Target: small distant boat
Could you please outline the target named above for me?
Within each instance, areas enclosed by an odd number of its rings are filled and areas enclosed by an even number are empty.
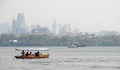
[[[34,48],[22,49],[18,48],[20,49],[16,49],[14,50],[21,51],[21,55],[19,56],[15,56],[16,59],[34,59],[45,58],[49,58],[50,54],[49,56],[48,50],[50,49],[46,48]],[[35,52],[33,55],[32,52]],[[29,52],[31,53],[28,53]]]
[[[73,44],[73,45],[67,47],[70,48],[78,48],[78,45],[77,44]]]
[[[76,48],[81,47],[85,47],[85,45],[83,44],[80,45],[76,44],[72,44],[74,45],[67,47],[70,48]]]

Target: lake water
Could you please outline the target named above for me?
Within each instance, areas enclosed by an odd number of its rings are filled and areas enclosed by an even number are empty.
[[[49,50],[50,56],[51,57],[44,59],[15,59],[14,56],[16,55],[17,51],[13,49],[17,48],[19,47],[0,47],[0,70],[120,70],[120,47],[83,47],[75,48],[59,47],[50,47],[50,52]]]

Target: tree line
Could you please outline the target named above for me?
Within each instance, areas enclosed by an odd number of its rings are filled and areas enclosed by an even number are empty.
[[[77,35],[73,36],[67,35],[62,36],[54,35],[47,35],[43,34],[45,35],[35,34],[24,34],[20,35],[10,34],[2,34],[0,37],[0,46],[71,46],[71,45],[76,43],[80,45],[83,44],[85,44],[87,46],[120,46],[120,35],[114,35],[100,36],[96,36],[92,35],[94,36],[82,35]]]

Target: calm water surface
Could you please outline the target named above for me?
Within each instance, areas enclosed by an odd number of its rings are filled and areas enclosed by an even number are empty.
[[[49,50],[50,56],[50,58],[42,59],[15,59],[14,57],[16,54],[18,52],[13,49],[17,48],[19,47],[0,47],[0,70],[120,70],[120,47],[85,47],[75,48],[59,47],[50,47],[50,52]]]

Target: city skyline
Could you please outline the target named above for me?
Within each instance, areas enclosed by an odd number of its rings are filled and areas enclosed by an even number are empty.
[[[3,23],[11,23],[12,25],[12,18],[17,17],[15,16],[19,13],[24,13],[27,26],[28,25],[34,25],[38,24],[42,26],[46,26],[50,28],[52,26],[53,20],[54,19],[56,19],[56,23],[59,24],[63,25],[66,24],[70,24],[72,28],[77,28],[82,32],[98,32],[103,30],[116,31],[120,32],[120,13],[120,1],[116,0],[89,0],[91,1],[87,0],[84,1],[80,0],[50,0],[52,1],[46,0],[11,0],[1,0],[0,3],[0,11],[1,9],[0,16],[0,24]]]

